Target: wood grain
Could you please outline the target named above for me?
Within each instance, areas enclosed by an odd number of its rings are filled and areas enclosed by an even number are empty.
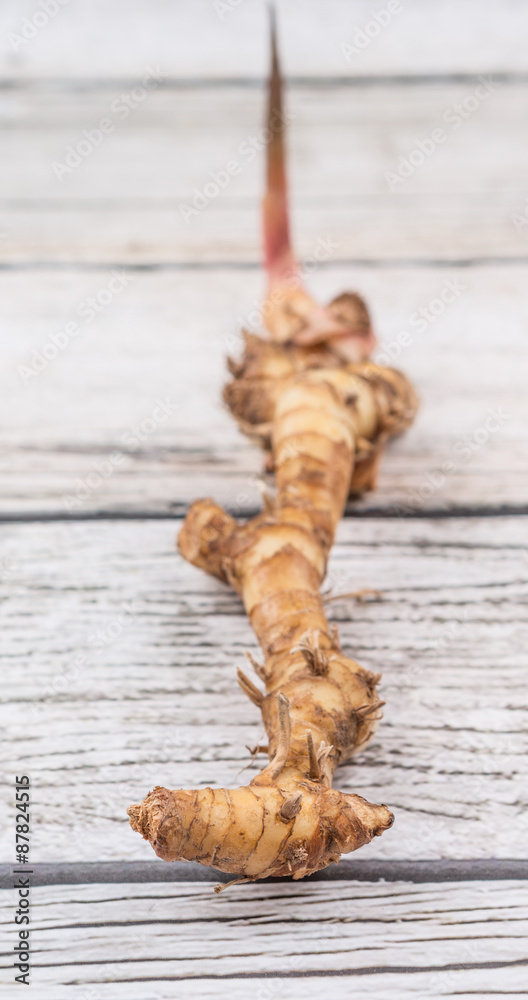
[[[205,0],[175,3],[170,0],[97,0],[67,5],[26,44],[12,46],[8,33],[20,33],[24,15],[33,16],[36,9],[28,0],[4,0],[0,34],[3,42],[0,72],[19,79],[65,76],[83,80],[140,76],[150,61],[161,61],[170,75],[179,78],[260,78],[268,71],[267,11],[263,1],[216,3]],[[399,11],[367,45],[346,59],[340,45],[353,43],[357,30],[372,21],[373,11],[387,8],[386,2],[373,6],[370,0],[356,0],[353,7],[345,0],[280,0],[280,39],[286,72],[305,76],[417,75],[435,73],[526,72],[524,41],[528,25],[526,8],[513,0],[467,1],[462,5],[450,0],[439,5],[432,0],[415,5],[402,0]]]
[[[101,264],[146,267],[210,267],[216,264],[240,265],[241,284],[247,267],[258,267],[262,263],[259,197],[232,197],[210,202],[205,211],[185,224],[179,207],[186,199],[143,197],[139,194],[126,201],[117,197],[83,199],[85,204],[49,200],[33,203],[31,197],[0,205],[4,239],[0,244],[0,265],[21,267],[59,265],[97,266]],[[316,197],[296,197],[292,215],[296,249],[307,269],[322,239],[332,241],[335,257],[353,267],[364,262],[380,264],[438,261],[461,263],[500,260],[524,261],[528,254],[526,199],[523,192],[445,193],[441,195],[424,192],[411,196],[404,191],[353,194],[351,185],[347,194],[334,197],[329,191]]]
[[[489,78],[484,86],[478,78],[460,81],[415,82],[403,88],[381,83],[357,90],[337,83],[326,87],[290,85],[287,94],[289,172],[296,206],[312,205],[314,209],[370,208],[358,221],[377,226],[380,241],[378,257],[391,251],[383,246],[383,212],[387,205],[386,231],[389,236],[394,210],[406,208],[410,230],[404,220],[400,233],[407,254],[416,256],[420,249],[411,241],[422,211],[431,222],[460,210],[477,224],[475,209],[486,195],[492,196],[488,208],[503,224],[494,251],[492,228],[480,252],[499,254],[502,246],[526,254],[526,240],[517,236],[508,212],[524,210],[528,145],[517,125],[526,117],[528,100],[526,84]],[[252,210],[257,235],[266,139],[261,137],[265,98],[263,89],[240,86],[226,88],[157,86],[125,116],[120,87],[103,84],[78,89],[45,84],[8,88],[4,96],[2,123],[9,135],[11,156],[1,159],[0,180],[14,208],[48,208],[98,210],[113,207],[178,211],[181,202],[191,204],[195,187],[202,191],[227,164],[236,161],[239,170],[206,191],[206,205],[187,222],[179,212],[173,216],[176,253],[189,234],[206,231],[205,217],[227,208]],[[443,129],[443,137],[414,157],[406,177],[391,185],[386,175],[398,170],[400,157],[406,157],[437,128]],[[232,252],[237,233],[232,224],[224,235],[218,224],[208,256],[214,260],[224,237],[224,253]],[[79,163],[57,173],[52,164],[65,164],[68,148],[84,140]],[[134,217],[124,221],[123,242],[142,242],[142,230],[133,230]],[[112,132],[91,140],[88,134],[105,118],[111,120]],[[63,251],[60,228],[47,237]],[[105,242],[104,217],[93,250]],[[354,256],[369,246],[363,235]],[[334,219],[321,216],[325,230]],[[58,213],[57,226],[68,226]],[[457,256],[456,238],[450,252]]]
[[[17,49],[8,36],[38,9],[31,0],[4,0],[0,13],[0,121],[10,149],[0,162],[0,292],[4,309],[0,458],[0,517],[31,522],[1,525],[0,574],[4,672],[0,700],[3,817],[12,817],[12,776],[22,766],[33,777],[32,861],[153,860],[152,851],[128,827],[125,808],[156,783],[187,787],[239,783],[254,775],[245,747],[261,737],[258,716],[235,685],[235,667],[255,642],[236,596],[181,561],[172,549],[177,520],[190,500],[208,493],[242,517],[259,506],[260,456],[240,436],[219,400],[226,354],[240,350],[239,326],[254,324],[261,296],[259,217],[264,149],[251,159],[238,148],[260,129],[268,51],[264,2],[231,2],[227,12],[210,0],[74,0]],[[280,0],[280,43],[288,84],[290,168],[296,245],[309,270],[315,248],[330,240],[330,254],[309,280],[323,300],[350,286],[367,294],[383,349],[414,379],[424,402],[416,425],[386,456],[378,491],[353,507],[363,517],[342,522],[327,581],[333,596],[369,587],[382,597],[366,604],[344,597],[328,604],[347,651],[384,675],[385,716],[376,742],[338,773],[338,786],[390,804],[396,815],[395,829],[356,857],[391,862],[395,859],[523,858],[526,854],[526,700],[522,664],[527,646],[527,518],[499,516],[505,511],[526,512],[526,232],[527,147],[521,135],[528,108],[525,45],[528,9],[514,0],[408,3],[357,53],[344,49],[374,16],[371,0]],[[351,883],[242,886],[214,898],[208,885],[49,885],[33,889],[33,993],[38,1000],[215,999],[314,1000],[326,992],[343,999],[357,992],[377,999],[520,996],[525,988],[526,883],[490,881],[451,884]],[[52,167],[150,67],[160,67],[163,82],[60,183]],[[37,376],[24,380],[19,371],[123,268],[127,284]],[[180,208],[234,157],[241,171],[186,225]],[[448,137],[392,192],[386,176],[440,125]],[[482,76],[493,79],[493,93],[456,129],[443,118],[457,101],[470,99]],[[419,331],[410,319],[440,297],[448,282],[464,286],[449,306]],[[9,968],[14,898],[5,891],[0,901]],[[2,824],[1,857],[12,859],[10,821]],[[502,415],[497,429],[485,433],[491,410]],[[161,401],[168,401],[166,419],[152,423]]]
[[[125,808],[156,784],[183,787],[242,784],[254,774],[246,748],[261,739],[259,716],[236,687],[235,668],[256,645],[238,599],[228,589],[188,565],[172,551],[175,522],[112,522],[11,525],[4,528],[1,561],[6,579],[2,636],[9,669],[2,686],[3,770],[7,777],[22,765],[33,778],[33,861],[151,859],[151,848],[128,828]],[[338,787],[390,804],[396,815],[395,828],[367,848],[369,858],[524,857],[525,812],[522,789],[526,776],[526,702],[521,664],[526,642],[526,524],[524,518],[454,520],[349,519],[342,522],[327,581],[337,595],[365,588],[382,591],[382,602],[360,604],[347,598],[329,604],[332,619],[338,622],[345,648],[367,667],[384,672],[385,717],[375,743],[338,773]],[[6,827],[2,855],[9,859],[12,844]],[[11,781],[1,791],[10,814]]]
[[[254,321],[263,287],[261,274],[217,269],[206,273],[124,272],[128,284],[89,324],[79,317],[78,308],[107,287],[113,271],[104,268],[91,273],[77,271],[0,273],[6,335],[2,401],[1,510],[4,515],[85,515],[100,512],[179,513],[197,496],[210,494],[242,516],[260,505],[257,478],[263,466],[259,451],[244,439],[220,401],[226,355],[241,352],[240,325]],[[528,318],[524,266],[484,266],[467,269],[335,267],[320,268],[310,284],[323,301],[347,287],[360,289],[372,305],[382,361],[394,360],[412,379],[423,401],[415,426],[391,446],[382,467],[379,489],[362,500],[357,509],[408,514],[458,510],[525,509],[528,490],[524,438],[528,404],[525,389],[525,343]],[[59,350],[49,340],[74,320],[80,332]],[[42,353],[51,345],[56,357],[47,364]],[[447,290],[453,301],[446,306],[439,297]],[[167,411],[159,411],[159,401],[169,401]]]
[[[0,182],[10,199],[3,202],[0,264],[17,265],[60,263],[148,265],[231,262],[245,265],[261,263],[260,218],[264,144],[252,149],[247,141],[258,133],[263,114],[263,95],[260,89],[158,88],[124,120],[113,112],[114,131],[59,182],[51,164],[65,161],[67,147],[83,138],[83,130],[95,128],[121,91],[108,85],[78,89],[39,84],[6,91],[1,121],[9,136],[11,155],[0,162]],[[293,190],[293,220],[297,252],[309,261],[321,239],[333,242],[332,258],[361,261],[521,259],[527,257],[526,148],[518,141],[517,122],[527,116],[528,89],[523,85],[496,81],[497,87],[466,120],[447,125],[443,119],[456,102],[471,96],[479,80],[457,82],[415,83],[399,91],[382,84],[355,91],[343,86],[288,88],[290,170]],[[437,126],[444,126],[445,139],[411,176],[390,185],[387,178]],[[222,191],[201,202],[201,211],[185,215],[194,198],[234,158],[239,166],[236,176],[225,174]]]
[[[50,887],[33,889],[35,955],[32,984],[41,1000],[72,995],[72,988],[82,996],[168,999],[176,995],[207,1000],[221,996],[246,997],[250,993],[260,1000],[282,997],[292,1000],[314,1000],[325,990],[342,999],[355,990],[379,1000],[417,996],[509,995],[522,991],[526,969],[524,942],[528,915],[525,883],[460,883],[452,885],[367,884],[359,882],[334,886],[300,884],[235,887],[215,898],[210,887],[145,885]],[[7,894],[3,894],[2,920],[12,917]]]

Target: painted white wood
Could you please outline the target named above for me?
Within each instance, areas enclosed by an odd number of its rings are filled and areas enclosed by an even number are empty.
[[[214,202],[188,225],[183,222],[177,199],[135,198],[131,203],[112,198],[104,202],[86,199],[85,206],[40,202],[1,210],[1,224],[5,237],[0,244],[0,262],[9,265],[50,264],[112,265],[199,265],[224,263],[260,266],[262,258],[260,204],[257,194],[253,199],[243,197]],[[340,260],[383,262],[414,261],[477,261],[501,258],[515,261],[528,255],[528,223],[525,194],[516,191],[503,193],[428,195],[368,194],[333,197],[331,193],[294,199],[293,226],[298,257],[309,260],[322,239],[330,239]],[[516,227],[511,218],[520,219]]]
[[[4,363],[0,409],[3,448],[1,510],[8,514],[52,512],[81,514],[99,511],[177,511],[199,495],[211,495],[242,514],[260,503],[256,477],[263,466],[260,452],[243,438],[220,400],[227,353],[240,353],[240,325],[258,323],[264,281],[259,271],[117,271],[127,283],[89,324],[78,314],[91,296],[107,298],[113,269],[0,272],[4,320]],[[388,448],[377,491],[361,501],[360,509],[402,511],[499,507],[504,504],[525,507],[528,488],[524,440],[527,412],[525,361],[528,314],[525,266],[485,266],[470,268],[322,267],[310,280],[310,286],[323,302],[348,287],[360,290],[370,303],[381,345],[377,358],[386,362],[392,356],[415,384],[423,402],[415,426]],[[64,331],[69,323],[78,323],[78,334],[64,341]],[[446,306],[441,295],[455,300]],[[49,338],[59,335],[59,347]]]
[[[266,73],[268,60],[267,20],[263,0],[130,0],[71,0],[25,43],[11,42],[9,35],[20,35],[25,15],[31,19],[40,7],[29,0],[3,0],[1,24],[2,54],[0,70],[5,76],[19,78],[67,76],[82,79],[140,77],[148,63],[160,61],[170,75],[178,78],[259,77]],[[527,71],[523,42],[528,27],[526,7],[514,0],[467,0],[461,5],[452,0],[440,5],[431,0],[419,3],[402,0],[400,4],[359,0],[352,5],[344,0],[281,0],[279,7],[279,29],[284,66],[288,73],[307,76],[334,75],[345,76],[503,71]],[[394,14],[377,32],[373,12],[383,12],[381,20],[386,22],[388,9]],[[356,52],[344,51],[341,45],[355,46]],[[365,35],[354,45],[358,30]]]
[[[70,513],[169,513],[208,493],[243,515],[258,503],[259,454],[242,440],[219,402],[225,353],[238,350],[237,330],[262,296],[262,276],[256,269],[138,272],[131,265],[258,264],[263,151],[249,163],[238,149],[262,122],[262,86],[203,86],[204,78],[263,78],[270,56],[261,0],[231,1],[230,10],[210,0],[72,0],[18,48],[7,37],[42,8],[29,0],[5,0],[0,11],[0,75],[19,84],[1,90],[0,114],[10,145],[0,164],[5,203],[0,222],[0,262],[16,269],[0,273],[6,332],[1,395],[1,512],[12,515],[65,514],[65,501],[98,470],[101,480]],[[395,359],[417,383],[424,402],[417,424],[386,456],[379,489],[359,509],[407,512],[526,505],[525,269],[513,259],[526,257],[526,198],[527,152],[521,138],[528,91],[522,83],[504,82],[456,129],[443,116],[478,85],[466,74],[526,73],[527,8],[516,2],[406,3],[361,51],[342,50],[374,16],[371,2],[282,0],[279,11],[282,58],[288,76],[342,77],[344,86],[288,86],[290,164],[296,246],[307,259],[322,238],[331,240],[330,265],[313,276],[312,286],[324,299],[352,284],[368,296],[384,348],[396,354],[399,334],[411,328],[411,341]],[[3,526],[0,542],[4,663],[1,706],[4,817],[12,816],[11,776],[22,768],[32,775],[33,861],[153,858],[151,849],[128,828],[125,808],[158,782],[176,786],[233,784],[251,777],[245,746],[262,736],[259,716],[235,686],[235,667],[255,642],[236,596],[179,560],[171,548],[176,522],[120,521]],[[345,598],[328,605],[346,647],[361,663],[384,672],[385,718],[373,745],[338,773],[338,786],[392,805],[395,829],[368,848],[370,858],[521,857],[526,843],[526,703],[521,665],[526,647],[527,532],[525,518],[395,519],[343,521],[328,581],[336,594],[365,587],[381,591],[383,600],[362,605]],[[41,887],[33,890],[34,950],[33,995],[39,1000],[197,997],[314,1000],[326,991],[384,998],[519,995],[525,985],[526,889],[522,883],[363,884],[244,886],[214,897],[209,886],[178,885]],[[112,101],[138,83],[148,67],[159,67],[166,80],[60,183],[50,165],[108,114]],[[78,305],[107,286],[114,265],[130,267],[123,291],[36,377],[24,382],[18,371],[77,315]],[[242,168],[187,226],[178,207],[235,156]],[[386,175],[439,125],[448,137],[393,193]],[[465,285],[455,302],[421,332],[409,327],[412,314],[439,298],[447,280]],[[466,73],[452,82],[345,86],[353,77]],[[463,260],[511,258],[510,266],[405,268],[397,260]],[[0,898],[11,960],[12,893]],[[2,858],[13,857],[9,822],[2,825]],[[485,435],[490,410],[508,415]],[[331,264],[346,259],[371,261],[375,268]],[[456,469],[442,478],[442,464],[457,455]],[[168,396],[166,419],[149,424]],[[477,447],[463,460],[466,434]]]
[[[234,174],[221,181],[221,191],[208,186],[203,216],[241,202],[257,210],[263,187],[265,137],[259,134],[264,121],[265,95],[263,88],[227,87],[153,88],[143,101],[125,115],[121,84],[76,89],[49,84],[7,88],[2,95],[2,120],[9,133],[10,156],[2,158],[0,176],[3,193],[31,204],[103,208],[108,204],[137,202],[137,207],[172,208],[191,203],[195,187],[202,192],[229,163],[236,163]],[[431,218],[455,210],[464,195],[472,203],[488,194],[505,206],[507,222],[513,195],[519,199],[519,212],[525,207],[528,152],[518,133],[528,109],[527,85],[488,78],[487,84],[465,80],[399,85],[383,83],[354,89],[343,85],[288,87],[286,98],[288,122],[288,153],[292,192],[301,205],[308,199],[316,206],[362,205],[361,199],[376,196],[407,208],[411,195],[419,196]],[[200,218],[193,214],[187,226],[183,219],[174,227],[176,241],[200,226]],[[389,178],[411,154],[405,177],[395,181]],[[93,136],[101,120],[109,120],[112,132]],[[76,163],[68,149],[83,141]],[[436,129],[443,129],[443,135],[429,139]],[[411,246],[403,224],[401,237]],[[141,232],[131,233],[130,240],[141,239]],[[493,252],[490,232],[486,252]],[[104,244],[104,224],[99,239]],[[373,218],[365,214],[365,226]],[[427,139],[430,145],[417,149]]]
[[[1,710],[3,773],[8,777],[23,768],[33,779],[33,862],[152,858],[151,848],[128,828],[126,808],[156,784],[178,787],[237,785],[254,775],[245,746],[263,740],[260,715],[239,690],[234,676],[247,648],[256,652],[255,641],[237,596],[178,557],[172,548],[176,522],[114,522],[5,525],[0,560],[4,577],[2,651],[9,669],[3,677]],[[394,829],[363,850],[370,858],[523,857],[527,824],[522,791],[527,779],[525,678],[522,665],[528,637],[525,612],[528,535],[525,518],[342,521],[327,580],[337,594],[368,588],[382,591],[382,602],[359,604],[349,599],[329,604],[331,619],[338,621],[344,648],[368,668],[383,671],[384,719],[373,745],[337,773],[337,786],[389,804],[396,814]],[[8,861],[12,850],[10,824],[3,824],[1,856]],[[9,779],[2,790],[4,815],[12,815]]]
[[[525,939],[528,915],[526,885],[515,881],[432,885],[351,883],[236,886],[215,897],[211,886],[146,884],[35,888],[32,892],[34,958],[32,989],[41,1000],[53,997],[171,998],[181,996],[210,1000],[227,994],[241,1000],[250,994],[261,1000],[282,997],[292,1000],[313,1000],[326,990],[343,1000],[356,990],[378,999],[437,996],[502,995],[522,991],[525,974]],[[12,901],[8,892],[2,894],[2,921],[11,921]]]

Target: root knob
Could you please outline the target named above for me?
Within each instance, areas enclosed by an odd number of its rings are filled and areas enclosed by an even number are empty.
[[[278,817],[282,822],[287,823],[289,822],[298,814],[302,807],[302,792],[299,791],[294,793],[285,800],[278,813]]]

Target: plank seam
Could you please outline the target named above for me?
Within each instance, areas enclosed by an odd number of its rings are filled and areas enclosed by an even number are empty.
[[[171,521],[184,517],[190,504],[175,502],[171,511],[141,510],[90,511],[69,514],[63,511],[57,512],[0,513],[0,523],[43,523],[140,521]],[[528,515],[528,504],[473,507],[433,508],[425,510],[413,510],[401,515],[394,509],[396,504],[388,508],[376,507],[356,510],[352,509],[346,510],[343,519],[400,520],[410,521],[419,520],[443,520],[461,518],[497,518],[509,516],[522,517]],[[239,513],[234,512],[241,521],[257,516],[261,511],[256,508],[247,508],[242,519]],[[226,504],[226,511],[230,513],[230,505]]]
[[[302,881],[346,881],[431,883],[444,882],[528,880],[528,859],[484,859],[450,860],[446,859],[410,861],[406,860],[386,860],[361,861],[342,859],[340,863],[316,873]],[[156,861],[102,862],[41,863],[32,865],[28,872],[32,886],[57,885],[137,883],[152,882],[228,882],[233,875],[190,862],[174,862],[169,865]],[[9,889],[13,887],[13,866],[3,863],[0,867],[0,888]],[[259,884],[270,883],[293,884],[291,880],[281,878],[259,879]]]
[[[492,76],[499,84],[528,84],[528,73],[524,71],[498,71],[484,67],[480,72],[364,74],[307,76],[303,75],[284,76],[285,87],[305,89],[326,89],[340,86],[349,89],[362,89],[371,87],[400,85],[407,87],[443,84],[478,84],[483,76]],[[28,90],[46,87],[76,92],[103,90],[137,85],[137,77],[53,77],[49,76],[7,77],[0,78],[0,90]],[[168,76],[157,82],[157,90],[220,89],[250,89],[265,90],[268,83],[267,77],[262,76],[204,77],[182,77]]]
[[[193,271],[200,272],[204,271],[227,270],[258,271],[262,270],[261,260],[235,260],[135,262],[121,261],[99,262],[47,260],[0,262],[0,271],[18,272],[34,270],[43,271],[62,271],[85,272],[116,270],[126,270],[132,272]],[[421,267],[434,269],[449,268],[468,268],[484,266],[499,266],[524,265],[528,264],[528,254],[512,256],[477,256],[454,258],[409,257],[369,258],[334,258],[330,261],[321,261],[318,265],[320,271],[340,267],[357,267],[377,269],[394,268],[412,268]]]

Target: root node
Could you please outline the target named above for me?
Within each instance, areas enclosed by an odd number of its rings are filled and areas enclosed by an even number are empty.
[[[300,811],[302,807],[302,792],[299,791],[294,793],[285,800],[278,813],[278,818],[285,823],[289,823]]]
[[[305,633],[301,638],[298,644],[291,651],[291,655],[299,651],[303,656],[305,661],[311,672],[319,676],[325,676],[328,672],[329,663],[328,658],[319,646],[319,630]]]

